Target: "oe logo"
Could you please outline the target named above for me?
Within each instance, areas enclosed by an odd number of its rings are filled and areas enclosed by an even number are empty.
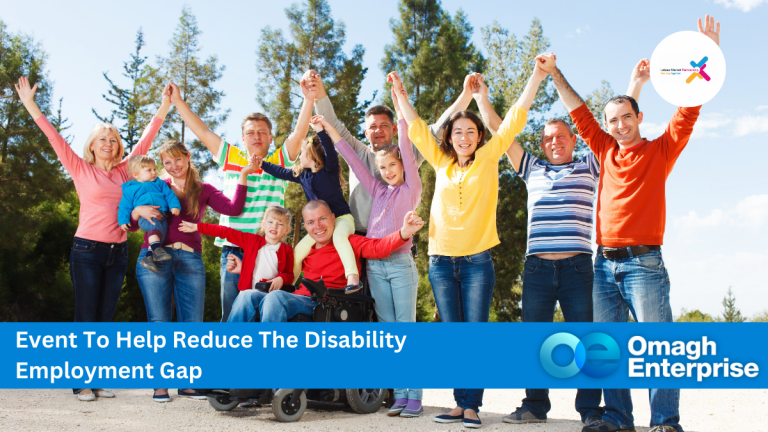
[[[620,356],[619,346],[613,338],[603,333],[591,333],[580,339],[569,333],[560,332],[553,335],[546,339],[542,345],[540,352],[540,361],[544,369],[552,376],[558,378],[570,378],[581,372],[592,378],[603,378],[614,372],[618,367]],[[558,366],[552,359],[552,354],[555,348],[560,345],[565,345],[573,349],[574,357],[572,362],[565,366]],[[605,349],[593,349],[598,346]]]

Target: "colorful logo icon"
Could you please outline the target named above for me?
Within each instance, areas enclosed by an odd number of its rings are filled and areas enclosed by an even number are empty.
[[[618,367],[620,356],[619,346],[613,338],[603,333],[591,333],[580,339],[569,333],[561,332],[553,335],[546,339],[542,345],[540,352],[540,361],[544,369],[552,376],[558,378],[570,378],[581,372],[592,378],[603,378],[614,372]],[[573,352],[573,360],[568,364],[564,366],[557,365],[553,359],[553,352],[559,345],[567,345]]]
[[[710,81],[710,77],[704,70],[706,67],[706,63],[709,57],[705,56],[697,63],[693,61],[689,62],[693,68],[698,69],[698,72],[694,71],[686,80],[686,83],[690,84],[695,78],[701,78],[706,81]]]

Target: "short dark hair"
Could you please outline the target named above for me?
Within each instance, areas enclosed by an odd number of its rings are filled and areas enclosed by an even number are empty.
[[[311,200],[304,206],[302,210],[302,214],[306,211],[312,211],[320,207],[326,207],[332,214],[332,211],[330,207],[327,203],[327,202],[323,200],[318,199],[316,200]]]
[[[244,126],[246,122],[251,121],[262,121],[266,123],[271,133],[272,128],[272,124],[268,117],[264,114],[260,113],[251,113],[242,120],[241,127],[241,131],[244,131]]]
[[[568,122],[560,118],[554,118],[547,120],[541,128],[541,133],[540,131],[541,139],[540,143],[544,143],[544,131],[546,126],[559,123],[563,124],[567,129],[571,138],[574,135],[572,127]]]
[[[394,123],[394,114],[392,110],[388,106],[382,105],[377,105],[370,108],[365,114],[366,119],[373,115],[385,115],[389,118],[390,122]]]
[[[443,129],[443,139],[440,145],[440,149],[445,153],[450,156],[456,161],[458,157],[454,149],[450,139],[452,133],[453,125],[458,119],[465,118],[469,119],[474,122],[477,128],[480,139],[475,152],[485,145],[485,138],[486,136],[484,124],[479,116],[473,112],[468,110],[459,111],[451,115],[447,121],[442,125],[441,129]],[[474,160],[474,155],[473,153],[471,160]]]
[[[603,109],[604,121],[608,121],[605,112],[605,108],[609,103],[620,104],[625,102],[629,102],[632,108],[636,115],[639,115],[639,107],[637,101],[633,97],[624,95],[619,95],[621,96],[616,96],[608,100],[605,105]]]

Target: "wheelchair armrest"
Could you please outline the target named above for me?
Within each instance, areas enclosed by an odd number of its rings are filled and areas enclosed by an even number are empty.
[[[371,302],[371,303],[375,302],[374,298],[370,296],[357,292],[348,294],[345,293],[343,289],[327,289],[327,296],[345,300],[348,301]]]

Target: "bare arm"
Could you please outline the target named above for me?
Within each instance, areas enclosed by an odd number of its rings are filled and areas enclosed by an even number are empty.
[[[469,107],[473,97],[472,89],[479,75],[478,73],[470,73],[465,78],[463,85],[462,91],[457,99],[440,117],[436,122],[434,130],[437,131],[454,113],[465,110]]]
[[[304,100],[300,111],[298,117],[296,125],[293,130],[284,143],[290,160],[295,160],[300,150],[302,140],[306,138],[309,127],[309,122],[311,117],[315,98],[317,94],[317,87],[309,88],[305,79],[303,77],[300,83],[301,90],[304,96]]]
[[[502,119],[495,111],[488,97],[488,88],[484,81],[484,77],[479,75],[472,90],[472,95],[476,102],[480,111],[481,117],[491,133],[495,135],[502,123]]]
[[[171,83],[172,88],[171,101],[175,106],[185,124],[189,128],[214,156],[218,155],[219,150],[222,140],[217,134],[210,130],[204,122],[193,112],[182,98],[178,87],[175,83]]]
[[[34,120],[36,120],[43,115],[43,114],[33,99],[38,86],[37,82],[31,89],[27,77],[19,77],[19,84],[15,84],[15,88],[24,106]]]
[[[419,115],[411,105],[406,92],[402,85],[402,81],[397,73],[398,72],[392,72],[387,75],[387,81],[392,82],[395,89],[394,91],[397,96],[397,102],[399,107],[402,112],[403,117],[409,124],[418,119]]]
[[[550,74],[554,82],[557,91],[560,98],[568,111],[571,112],[583,104],[584,104],[584,100],[580,97],[570,85],[556,66],[555,61],[555,56],[551,53],[547,53],[537,56],[536,59],[537,65]]]
[[[650,78],[650,63],[647,58],[639,61],[637,65],[633,69],[626,94],[636,100],[639,100],[641,90],[643,86]]]

